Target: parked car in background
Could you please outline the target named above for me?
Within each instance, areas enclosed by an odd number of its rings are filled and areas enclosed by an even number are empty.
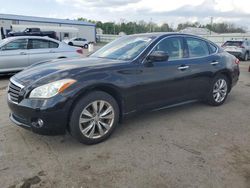
[[[79,38],[75,37],[76,38],[73,38],[69,40],[65,40],[63,41],[69,45],[74,46],[84,47],[83,48],[87,49],[89,45],[89,41],[87,39],[83,38]]]
[[[213,43],[197,36],[175,33],[148,33],[121,37],[105,46],[86,58],[79,59],[61,60],[53,62],[40,64],[29,68],[17,74],[10,79],[8,94],[8,104],[11,110],[10,119],[19,126],[29,129],[37,133],[46,134],[64,133],[67,129],[79,141],[86,144],[95,144],[108,138],[115,129],[119,121],[133,114],[147,110],[158,110],[197,101],[204,101],[213,106],[218,106],[223,104],[232,88],[237,83],[239,76],[239,60]]]
[[[249,60],[250,56],[250,41],[248,40],[229,40],[231,41],[227,41],[221,46],[225,49],[224,50],[233,55],[245,61]]]
[[[0,74],[2,74],[19,71],[34,63],[48,60],[53,59],[77,57],[81,57],[83,53],[83,49],[70,46],[62,42],[47,37],[22,36],[18,37],[10,37],[0,41]]]
[[[47,36],[54,39],[58,39],[56,35],[56,32],[54,31],[41,31],[40,28],[27,28],[22,32],[16,32],[12,31],[7,34],[7,37],[20,36]]]

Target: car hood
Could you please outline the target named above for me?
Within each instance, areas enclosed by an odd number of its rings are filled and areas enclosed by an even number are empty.
[[[104,68],[118,65],[122,63],[125,63],[125,61],[119,60],[115,60],[99,58],[87,57],[89,58],[83,58],[65,59],[42,62],[32,65],[24,70],[15,75],[13,78],[25,86],[29,85],[35,82],[41,82],[46,83],[61,79],[68,78],[75,78],[77,75],[82,74],[88,71],[92,71],[96,69]]]

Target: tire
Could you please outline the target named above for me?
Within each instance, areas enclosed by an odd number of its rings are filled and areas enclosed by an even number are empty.
[[[84,44],[86,45],[82,46],[86,49],[88,49],[88,44]]]
[[[73,46],[73,43],[71,42],[69,42],[68,45]]]
[[[246,52],[244,56],[244,59],[242,60],[247,61],[249,58],[249,52]]]
[[[207,103],[210,105],[214,106],[218,106],[222,105],[225,101],[228,95],[230,87],[230,83],[228,78],[224,75],[220,74],[221,75],[216,76],[213,80],[211,84],[209,92],[207,98]],[[220,83],[223,84],[223,87],[221,87]]]
[[[71,135],[75,138],[80,142],[84,144],[96,144],[101,142],[107,139],[113,132],[118,125],[119,117],[119,108],[117,103],[115,99],[110,95],[104,92],[100,91],[95,91],[86,95],[78,101],[74,107],[71,115],[70,120],[69,126]],[[82,121],[80,124],[80,120]],[[108,113],[106,112],[111,111]]]

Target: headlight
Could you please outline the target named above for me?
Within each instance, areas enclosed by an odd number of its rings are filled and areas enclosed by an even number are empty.
[[[32,90],[30,94],[29,98],[50,98],[62,92],[71,85],[76,82],[76,80],[70,79],[62,79],[64,80],[59,80],[51,83],[40,86]]]

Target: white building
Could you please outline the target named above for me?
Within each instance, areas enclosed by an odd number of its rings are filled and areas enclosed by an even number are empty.
[[[57,33],[57,37],[61,40],[67,38],[80,37],[85,38],[89,41],[91,41],[95,42],[96,38],[96,28],[95,24],[87,22],[75,20],[62,19],[48,18],[39,17],[27,16],[16,15],[6,14],[0,14],[0,28],[2,28],[5,34],[12,30],[15,31],[22,31],[27,28],[39,28],[43,31],[54,31]]]

